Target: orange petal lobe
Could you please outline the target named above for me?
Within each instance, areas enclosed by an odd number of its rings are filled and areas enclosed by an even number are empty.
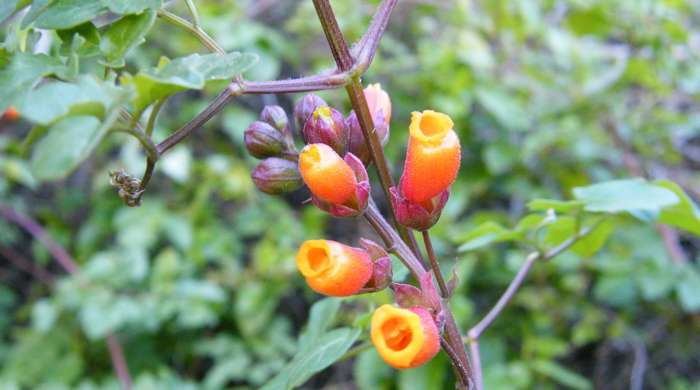
[[[315,291],[321,294],[339,297],[352,295],[358,292],[371,278],[373,270],[373,263],[368,253],[362,249],[350,247],[331,240],[308,240],[302,244],[297,254],[297,267],[305,278],[308,285]]]

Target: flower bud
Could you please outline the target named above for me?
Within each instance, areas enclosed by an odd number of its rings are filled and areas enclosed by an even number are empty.
[[[14,107],[10,106],[6,110],[2,116],[2,120],[3,119],[10,121],[14,121],[18,120],[20,116],[19,113]]]
[[[379,83],[374,84],[371,84],[364,89],[364,93],[371,115],[375,118],[377,114],[381,113],[382,117],[387,128],[389,127],[392,111],[392,105],[388,93],[382,89]],[[375,126],[378,126],[376,119],[375,120]]]
[[[345,121],[348,139],[347,144],[348,152],[355,154],[364,164],[369,164],[371,160],[370,152],[364,137],[364,134],[361,128],[355,112],[353,110]],[[389,127],[385,124],[384,117],[381,111],[373,116],[374,127],[382,146],[386,145],[389,137]]]
[[[425,308],[417,307],[408,309],[400,308],[389,305],[383,305],[374,311],[371,321],[371,339],[379,354],[385,362],[397,369],[401,369],[418,367],[432,359],[438,352],[440,348],[439,334],[437,326],[430,314]]]
[[[283,108],[277,105],[267,105],[262,109],[260,116],[260,120],[267,123],[277,129],[279,132],[284,133],[288,124],[288,119],[286,114]]]
[[[339,217],[355,216],[360,214],[366,207],[370,190],[368,176],[364,167],[357,157],[349,153],[342,159],[332,148],[324,144],[310,144],[303,148],[299,156],[299,169],[304,180],[312,194],[312,201],[321,209]]]
[[[408,148],[404,168],[399,187],[402,196],[414,203],[421,203],[430,200],[449,188],[456,178],[460,164],[460,144],[457,136],[453,129],[453,123],[448,115],[428,110],[423,112],[413,112],[409,129],[409,137]]]
[[[358,293],[371,278],[373,271],[373,263],[368,253],[364,249],[350,247],[331,240],[308,240],[302,244],[297,254],[296,260],[298,269],[305,278],[308,285],[315,291],[321,294],[340,297],[352,295]]]
[[[254,169],[251,175],[256,187],[261,191],[270,194],[280,194],[292,191],[298,188],[302,185],[301,177],[296,163],[282,158],[271,157],[264,160]]]
[[[344,118],[340,112],[327,106],[319,106],[307,120],[303,129],[303,135],[304,139],[307,144],[320,143],[328,145],[341,155],[345,154],[346,142],[347,138]]]
[[[436,224],[449,197],[449,191],[445,190],[440,194],[433,198],[419,203],[413,202],[402,195],[396,187],[390,187],[391,200],[398,223],[402,225],[418,231],[423,231],[427,230]]]
[[[306,94],[296,105],[294,111],[294,115],[298,130],[299,129],[303,129],[307,120],[319,106],[327,106],[326,102],[321,98],[314,94]]]
[[[244,133],[244,139],[245,145],[250,154],[257,158],[262,158],[278,156],[283,152],[285,146],[283,134],[267,123],[261,121],[257,121],[252,123]]]

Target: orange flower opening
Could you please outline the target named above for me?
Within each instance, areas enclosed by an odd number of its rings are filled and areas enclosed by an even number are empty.
[[[410,309],[399,308],[389,305],[383,305],[374,312],[371,322],[371,339],[381,357],[390,365],[399,369],[418,367],[433,358],[440,349],[438,329],[427,310],[417,307]]]
[[[421,112],[413,112],[409,129],[409,140],[403,175],[401,179],[400,187],[403,195],[412,202],[421,203],[428,201],[449,188],[456,178],[460,166],[461,152],[459,140],[453,128],[453,123],[449,115],[429,110]]]
[[[367,86],[364,90],[364,94],[371,114],[373,115],[381,109],[385,123],[387,126],[390,122],[392,110],[392,106],[390,98],[386,91],[384,91],[379,83],[375,83]]]
[[[335,204],[344,204],[354,198],[357,185],[357,180],[354,173],[348,164],[330,147],[324,144],[309,144],[301,152],[299,158],[299,168],[304,181],[315,196],[327,202]]]
[[[306,280],[307,284],[316,292],[330,296],[348,296],[357,293],[371,278],[373,270],[373,263],[368,253],[362,249],[350,247],[331,240],[308,240],[302,244],[297,254],[297,267]]]

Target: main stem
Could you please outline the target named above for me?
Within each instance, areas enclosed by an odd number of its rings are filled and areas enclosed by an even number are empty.
[[[407,228],[396,223],[395,211],[390,201],[391,197],[390,189],[394,185],[383,149],[374,125],[359,77],[361,73],[369,64],[364,62],[353,76],[351,82],[345,87],[350,99],[352,107],[355,112],[369,150],[372,160],[377,168],[379,178],[385,197],[388,201],[392,220],[402,238],[409,246],[416,256],[420,259],[421,255],[414,238]],[[342,33],[339,28],[335,15],[328,0],[313,0],[314,5],[339,71],[350,71],[356,64]],[[390,13],[397,1],[392,1],[386,8],[380,11]],[[372,59],[367,57],[366,62]],[[374,33],[380,34],[381,30]]]

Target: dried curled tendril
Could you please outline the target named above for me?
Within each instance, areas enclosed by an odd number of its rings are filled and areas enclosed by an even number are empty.
[[[144,192],[144,190],[141,185],[141,180],[132,176],[123,170],[110,171],[110,184],[119,189],[118,194],[127,206],[134,207],[139,206],[141,201],[141,197]]]

